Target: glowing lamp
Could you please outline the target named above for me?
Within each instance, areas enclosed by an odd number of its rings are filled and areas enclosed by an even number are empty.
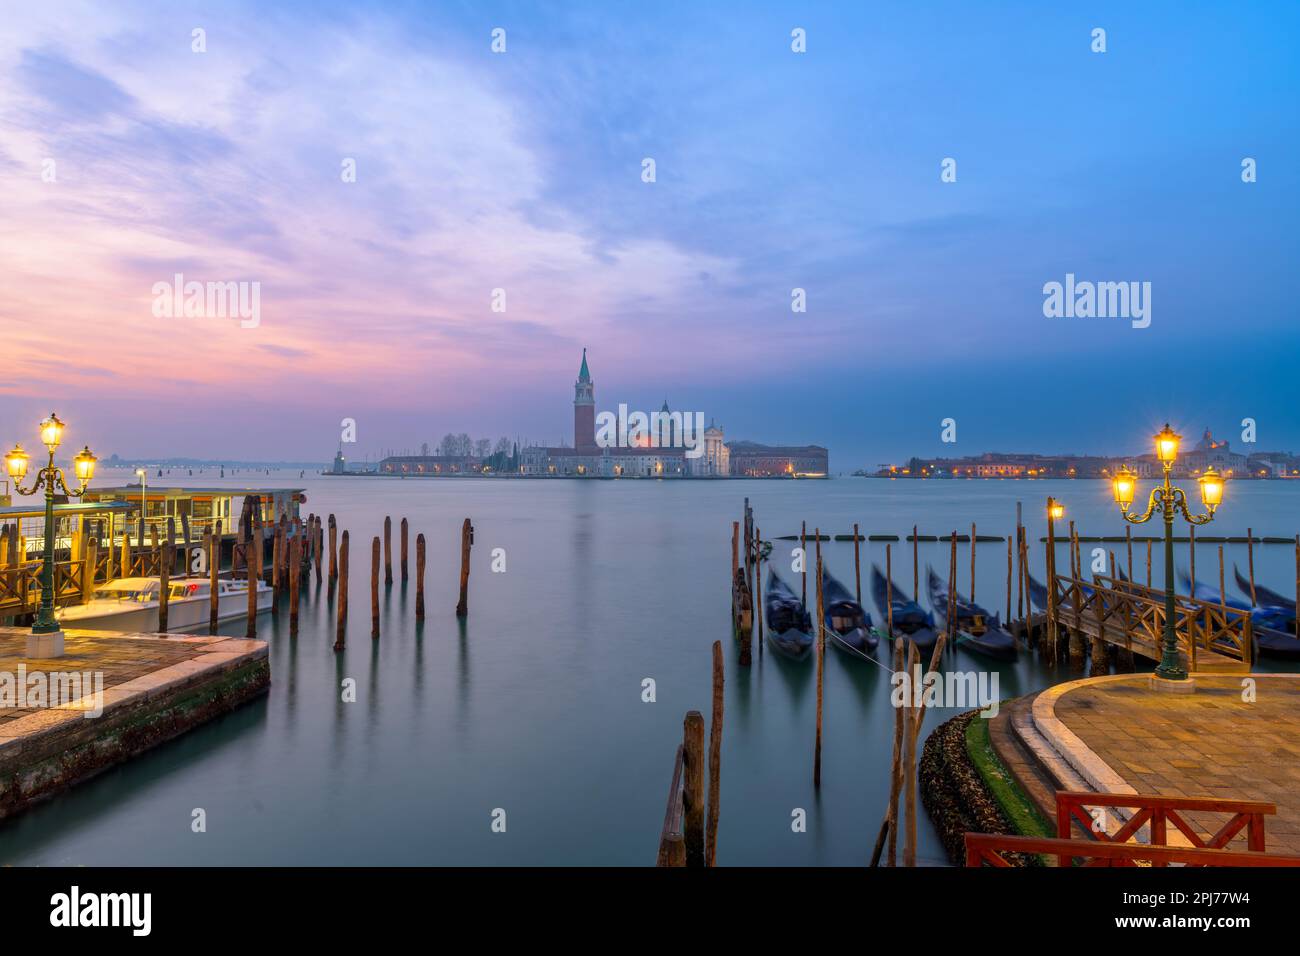
[[[1221,476],[1211,467],[1198,479],[1202,501],[1210,512],[1212,514],[1222,501],[1224,486]]]
[[[22,448],[21,444],[17,444],[14,448],[6,457],[6,468],[9,475],[14,481],[20,481],[26,474],[30,458]]]
[[[65,424],[56,414],[52,413],[49,417],[42,421],[40,425],[41,440],[52,454],[61,443]]]
[[[1114,498],[1123,511],[1127,512],[1133,501],[1136,488],[1136,475],[1124,465],[1117,473],[1112,480]]]
[[[1064,517],[1065,511],[1063,504],[1054,500],[1048,509],[1049,516],[1054,520],[1059,520]]]
[[[1177,456],[1179,446],[1182,436],[1175,433],[1167,423],[1161,432],[1154,436],[1157,456],[1161,462],[1167,465],[1173,463]]]
[[[93,478],[97,459],[86,445],[74,460],[75,473],[82,484],[86,484]]]

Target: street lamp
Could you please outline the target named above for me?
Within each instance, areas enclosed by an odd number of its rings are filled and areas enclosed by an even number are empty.
[[[1048,534],[1048,546],[1047,553],[1049,586],[1048,591],[1048,604],[1049,640],[1053,656],[1053,663],[1055,663],[1057,643],[1055,593],[1056,586],[1055,557],[1055,522],[1063,518],[1065,513],[1064,505],[1050,495],[1047,500]]]
[[[1175,624],[1175,596],[1173,542],[1173,525],[1176,512],[1180,511],[1190,525],[1202,525],[1211,521],[1222,500],[1224,487],[1222,477],[1211,467],[1198,479],[1201,499],[1207,510],[1205,514],[1195,516],[1188,510],[1185,492],[1170,483],[1170,474],[1177,455],[1181,438],[1168,424],[1154,437],[1157,457],[1163,466],[1163,484],[1151,490],[1147,511],[1141,515],[1129,514],[1136,490],[1137,475],[1124,466],[1112,481],[1114,497],[1126,521],[1137,525],[1150,520],[1159,508],[1163,518],[1165,531],[1165,615],[1161,661],[1155,670],[1156,677],[1181,682],[1189,677],[1179,662]]]
[[[40,575],[41,600],[27,643],[26,656],[34,658],[62,657],[64,644],[62,632],[54,614],[54,562],[55,540],[54,501],[56,489],[61,489],[65,496],[81,498],[93,476],[97,459],[87,446],[74,458],[74,471],[80,485],[75,491],[68,489],[62,470],[54,466],[54,455],[62,440],[65,424],[53,413],[39,425],[41,441],[48,449],[48,465],[39,471],[31,488],[24,488],[21,483],[27,472],[30,458],[19,443],[6,457],[6,468],[18,494],[31,495],[45,488],[45,517],[43,559]]]

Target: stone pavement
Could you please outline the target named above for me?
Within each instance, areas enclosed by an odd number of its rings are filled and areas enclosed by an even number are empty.
[[[1254,674],[1255,701],[1243,701],[1243,678],[1247,675],[1197,677],[1195,694],[1185,695],[1152,692],[1144,675],[1081,681],[1062,687],[1053,705],[1054,716],[1136,793],[1262,800],[1277,804],[1277,815],[1265,817],[1267,847],[1270,852],[1300,854],[1300,674]],[[1187,815],[1188,821],[1205,836],[1228,819],[1222,814]]]

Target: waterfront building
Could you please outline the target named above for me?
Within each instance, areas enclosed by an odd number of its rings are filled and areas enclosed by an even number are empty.
[[[709,436],[707,429],[703,438],[705,452],[698,458],[689,458],[682,444],[681,424],[672,415],[666,398],[660,411],[656,448],[648,435],[637,444],[624,447],[603,447],[597,443],[594,385],[584,348],[578,377],[574,384],[574,446],[532,446],[520,450],[519,474],[527,476],[548,477],[684,477],[711,474],[702,463],[707,457]],[[714,449],[714,467],[726,460],[726,454]],[[723,436],[722,429],[713,424],[715,442],[721,446]]]
[[[1228,440],[1216,440],[1207,426],[1201,439],[1193,449],[1183,454],[1178,461],[1179,471],[1185,476],[1197,476],[1211,466],[1226,477],[1243,477],[1250,474],[1247,465],[1247,456],[1232,451]]]
[[[381,460],[377,466],[378,473],[385,475],[426,476],[461,475],[480,474],[483,470],[483,461],[475,456],[452,456],[414,455],[412,456],[389,456]]]
[[[828,449],[816,445],[798,446],[771,446],[749,441],[738,441],[729,444],[730,472],[733,477],[825,477],[828,473]]]

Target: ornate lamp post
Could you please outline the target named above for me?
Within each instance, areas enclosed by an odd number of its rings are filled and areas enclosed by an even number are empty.
[[[1064,518],[1065,509],[1062,503],[1050,495],[1047,500],[1048,534],[1047,558],[1049,587],[1048,592],[1048,605],[1049,639],[1053,655],[1053,664],[1056,659],[1057,638],[1055,598],[1056,581],[1055,556],[1055,522]]]
[[[1181,438],[1167,423],[1161,432],[1155,436],[1156,453],[1163,466],[1163,484],[1151,490],[1147,511],[1141,516],[1129,513],[1136,491],[1137,475],[1124,466],[1112,480],[1114,498],[1127,522],[1138,524],[1151,520],[1158,507],[1164,520],[1165,582],[1165,615],[1161,661],[1155,670],[1156,676],[1167,680],[1182,681],[1189,677],[1179,662],[1175,624],[1175,601],[1173,531],[1175,513],[1179,510],[1190,525],[1202,525],[1212,520],[1223,495],[1223,480],[1213,468],[1209,468],[1199,479],[1201,499],[1207,510],[1205,514],[1193,515],[1189,510],[1184,492],[1170,483],[1170,476]]]
[[[94,473],[96,458],[86,446],[74,459],[75,474],[80,484],[74,492],[65,483],[63,472],[54,465],[54,455],[62,440],[65,424],[53,413],[40,424],[41,441],[47,446],[49,457],[47,466],[40,470],[31,488],[24,488],[21,483],[27,472],[30,458],[19,443],[6,457],[6,469],[20,495],[32,495],[45,488],[45,514],[43,560],[40,574],[41,600],[27,643],[27,657],[46,658],[62,656],[64,645],[62,632],[54,613],[55,576],[54,571],[55,538],[54,501],[57,488],[70,497],[82,497]]]

